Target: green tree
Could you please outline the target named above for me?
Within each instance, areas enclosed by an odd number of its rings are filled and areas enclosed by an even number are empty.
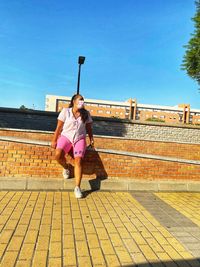
[[[189,76],[196,81],[197,81],[198,85],[200,85],[200,0],[196,0],[198,1],[195,1],[196,7],[196,11],[195,15],[192,19],[194,22],[194,32],[192,35],[192,36],[187,45],[183,46],[186,48],[185,54],[183,58],[182,69],[186,71]]]
[[[19,109],[24,110],[28,109],[23,105],[21,105]]]

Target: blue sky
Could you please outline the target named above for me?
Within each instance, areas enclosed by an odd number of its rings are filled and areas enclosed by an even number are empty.
[[[195,5],[193,0],[98,0],[41,0],[0,0],[0,107],[19,107],[23,104],[29,108],[44,109],[46,94],[63,95],[70,96],[76,91],[78,68],[77,60],[79,55],[85,56],[86,60],[81,71],[81,77],[80,92],[87,98],[104,99],[122,101],[135,97],[139,103],[167,105],[173,106],[182,103],[190,103],[192,108],[200,108],[200,95],[197,84],[182,71],[180,67],[184,52],[183,45],[187,44],[194,29],[191,19],[195,12]]]

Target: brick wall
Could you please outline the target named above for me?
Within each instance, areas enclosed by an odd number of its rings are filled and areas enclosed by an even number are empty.
[[[123,178],[147,180],[187,180],[200,181],[200,165],[196,164],[182,163],[138,157],[126,155],[120,155],[108,153],[100,153],[91,151],[87,151],[84,163],[83,177],[88,178],[94,178],[98,177],[105,178]],[[62,169],[54,159],[54,150],[47,146],[44,146],[25,144],[14,142],[0,141],[0,177],[34,177],[43,178],[47,177],[63,179],[61,173],[62,173]],[[96,138],[96,142],[97,146],[100,146],[99,141],[102,147],[102,141],[104,141],[104,145],[113,145],[112,141],[117,142],[120,146],[120,140],[107,139],[103,138]],[[73,173],[73,160],[69,155],[67,158],[71,165],[71,170]],[[127,144],[121,142],[122,146]]]
[[[117,137],[111,137],[95,136],[95,147],[98,148],[111,149],[115,149],[124,151],[141,153],[146,154],[151,154],[156,155],[173,157],[185,159],[196,160],[200,160],[200,144],[195,144],[179,143],[171,142],[151,141],[134,139],[130,139]],[[10,130],[0,130],[0,136],[6,136],[17,137],[34,140],[47,141],[51,141],[53,133],[52,132],[28,131],[22,131]]]

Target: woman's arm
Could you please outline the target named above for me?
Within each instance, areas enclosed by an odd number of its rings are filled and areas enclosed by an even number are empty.
[[[93,146],[94,146],[93,132],[92,129],[92,123],[87,123],[86,126],[86,131],[89,137],[90,141],[90,145]]]
[[[58,120],[56,129],[53,136],[52,140],[51,145],[52,148],[56,148],[57,142],[57,140],[59,136],[61,133],[64,123],[63,121]]]

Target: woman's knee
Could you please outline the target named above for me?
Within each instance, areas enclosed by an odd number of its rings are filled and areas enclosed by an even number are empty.
[[[57,160],[59,162],[61,159],[62,161],[63,155],[62,151],[58,150],[56,150],[55,156],[55,160]]]

